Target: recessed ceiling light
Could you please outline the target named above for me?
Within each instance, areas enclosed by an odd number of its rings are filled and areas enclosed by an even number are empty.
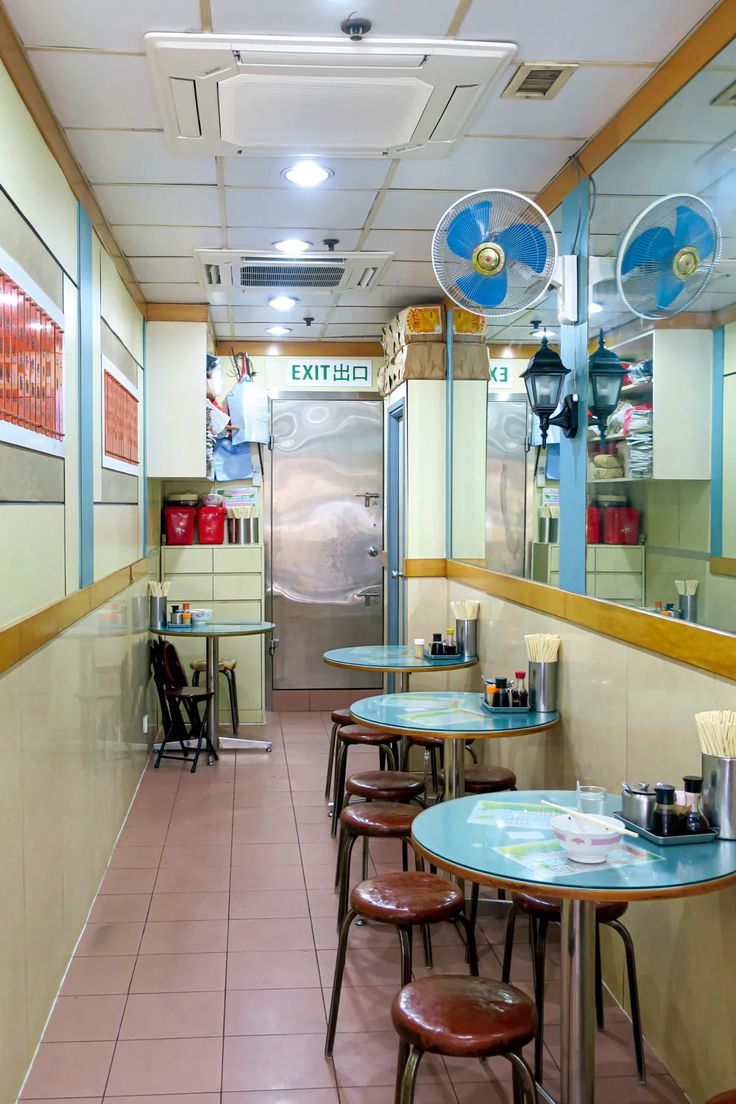
[[[331,176],[334,175],[332,171],[311,160],[303,160],[284,170],[282,174],[291,182],[301,187],[314,187],[322,183]]]
[[[552,339],[556,336],[553,330],[545,326],[540,326],[532,330],[531,337]]]
[[[603,305],[592,300],[589,304],[588,311],[589,315],[594,315],[602,312],[604,309]]]
[[[292,297],[284,295],[279,295],[268,300],[268,305],[274,309],[281,311],[287,311],[293,308],[296,304],[298,300]]]
[[[502,351],[502,357],[507,359],[514,358],[514,351],[510,346],[506,346]]]
[[[286,254],[294,255],[302,253],[311,248],[312,242],[296,238],[286,238],[272,243],[275,249]]]
[[[285,336],[292,332],[290,328],[279,325],[275,325],[267,328],[266,332],[271,335],[279,337],[281,336]]]

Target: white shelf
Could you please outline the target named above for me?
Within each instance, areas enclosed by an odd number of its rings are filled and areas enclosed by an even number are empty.
[[[621,396],[627,398],[632,398],[652,395],[653,391],[653,380],[643,381],[621,387]]]

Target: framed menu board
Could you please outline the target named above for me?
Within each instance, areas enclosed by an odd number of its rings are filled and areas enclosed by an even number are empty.
[[[124,374],[103,354],[102,361],[103,380],[102,443],[102,465],[107,468],[138,476],[139,454],[139,391]]]

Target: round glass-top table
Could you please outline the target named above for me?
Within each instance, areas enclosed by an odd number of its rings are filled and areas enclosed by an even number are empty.
[[[559,723],[559,713],[543,713],[520,709],[512,713],[492,714],[481,704],[481,695],[477,692],[413,692],[370,697],[353,703],[350,708],[353,719],[361,725],[395,732],[403,736],[431,736],[444,739],[447,796],[452,799],[464,794],[464,743],[469,740],[504,738],[545,731]]]
[[[633,901],[704,894],[736,882],[736,841],[662,847],[642,839],[623,838],[611,861],[593,865],[571,862],[554,839],[549,822],[556,812],[540,804],[540,798],[577,809],[577,797],[573,791],[512,791],[486,797],[471,796],[431,807],[415,819],[411,834],[416,850],[438,868],[471,881],[510,890],[541,893],[562,899],[562,1104],[594,1104],[595,995],[595,901]],[[607,813],[613,813],[620,805],[620,798],[607,798]]]
[[[224,637],[264,635],[272,631],[276,626],[269,622],[219,622],[214,621],[187,625],[168,625],[161,628],[151,626],[151,632],[160,636],[198,638],[204,638],[206,642],[206,687],[213,694],[208,704],[207,721],[207,733],[215,749],[222,747],[231,750],[257,750],[272,751],[271,741],[247,740],[236,738],[219,737],[218,728],[218,702],[219,640]]]
[[[366,645],[331,650],[324,653],[323,659],[328,665],[355,670],[371,670],[399,675],[400,683],[400,692],[408,692],[410,675],[414,673],[445,670],[455,670],[474,666],[479,662],[477,657],[467,659],[463,656],[442,658],[416,657],[413,646],[399,645]]]

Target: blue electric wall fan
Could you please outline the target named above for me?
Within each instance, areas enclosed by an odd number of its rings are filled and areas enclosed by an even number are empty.
[[[525,195],[502,189],[476,191],[460,199],[445,212],[435,231],[432,244],[432,263],[439,285],[453,301],[468,311],[488,317],[499,317],[516,313],[530,307],[545,296],[551,284],[557,261],[557,246],[555,232],[546,214]]]
[[[625,234],[617,254],[615,275],[618,291],[627,306],[641,318],[654,319],[668,317],[689,308],[705,289],[719,261],[721,250],[721,234],[719,225],[709,205],[697,196],[686,194],[674,194],[655,201],[640,214]]]

